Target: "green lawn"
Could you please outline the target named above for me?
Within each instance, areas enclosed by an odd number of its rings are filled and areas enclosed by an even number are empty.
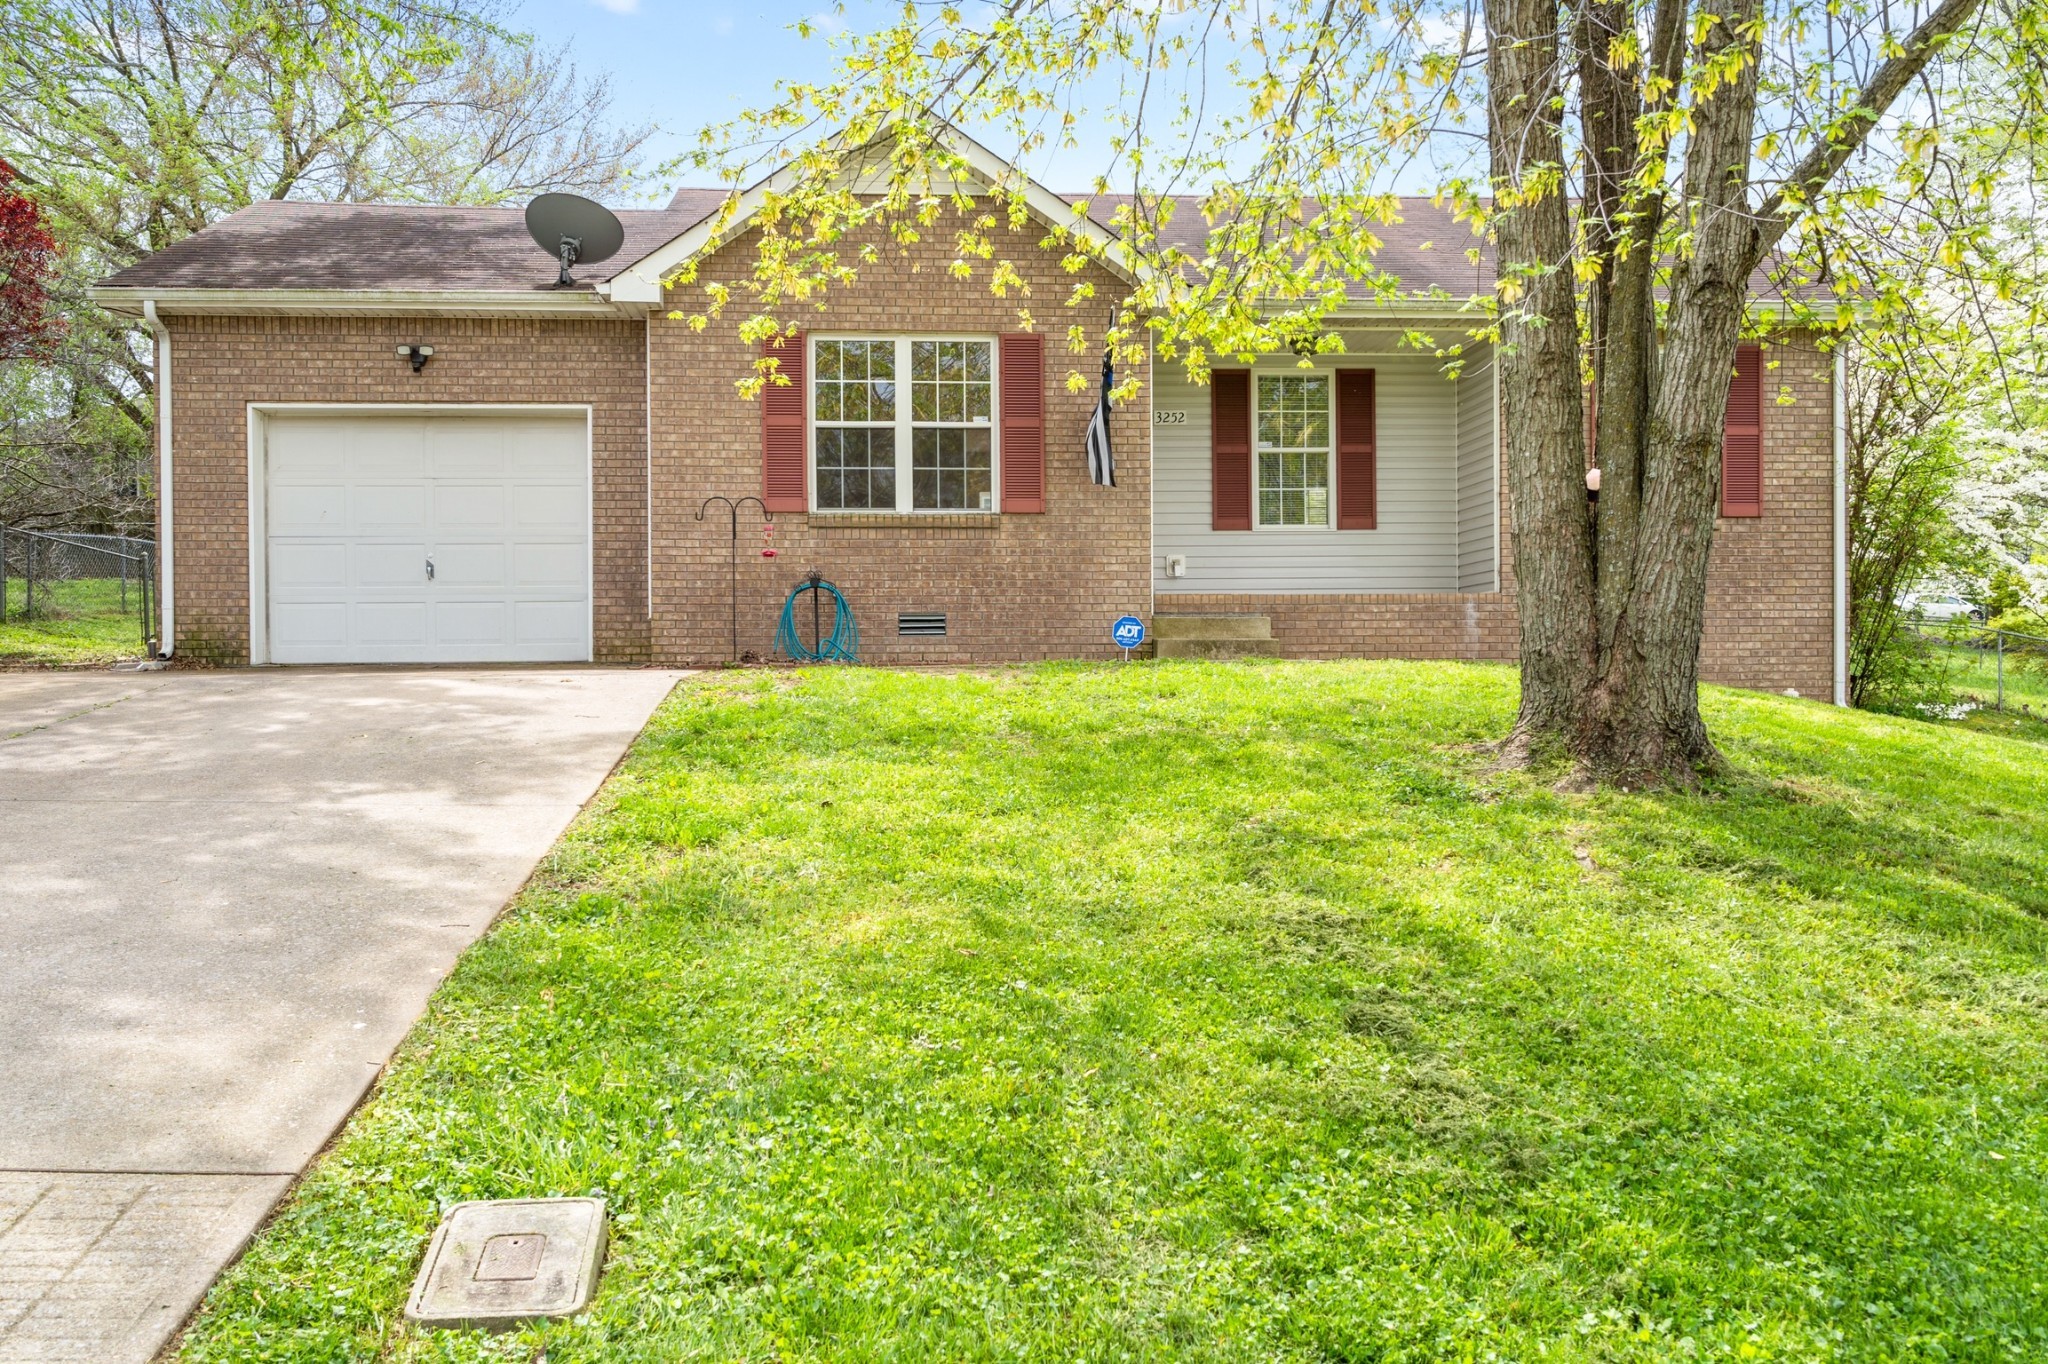
[[[214,1294],[183,1350],[187,1361],[1176,1360],[1255,1361],[2044,1360],[2048,1347],[2048,758],[2041,746],[1756,694],[1713,692],[1709,717],[1738,771],[1703,794],[1560,796],[1541,777],[1488,775],[1472,744],[1505,730],[1515,677],[1498,667],[1374,664],[1061,666],[962,676],[847,670],[709,675],[683,685],[496,931],[460,964],[371,1103]],[[400,1319],[408,1283],[443,1205],[460,1199],[595,1193],[610,1199],[616,1231],[601,1296],[586,1318],[509,1337],[417,1333]]]
[[[57,615],[26,621],[19,618],[25,601],[25,581],[11,576],[6,583],[7,601],[6,621],[0,624],[0,665],[78,665],[108,663],[141,656],[144,651],[140,613],[140,589],[131,582],[124,612],[119,580],[87,580],[57,584]]]

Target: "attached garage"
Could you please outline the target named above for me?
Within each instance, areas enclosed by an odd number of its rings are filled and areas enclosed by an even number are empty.
[[[252,410],[251,489],[251,583],[253,660],[274,663],[440,663],[585,661],[592,657],[589,413],[581,408],[458,410],[320,407]]]

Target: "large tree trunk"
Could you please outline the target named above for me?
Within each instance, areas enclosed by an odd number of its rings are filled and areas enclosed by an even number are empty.
[[[1723,408],[1760,233],[1745,206],[1757,70],[1752,61],[1697,108],[1682,204],[1694,242],[1691,256],[1674,263],[1662,345],[1651,291],[1654,238],[1665,206],[1627,183],[1637,161],[1638,82],[1606,66],[1607,41],[1628,22],[1625,7],[1595,2],[1581,10],[1577,32],[1587,174],[1575,248],[1571,212],[1553,169],[1563,163],[1559,0],[1488,0],[1491,130],[1498,207],[1496,248],[1504,277],[1527,280],[1524,297],[1503,300],[1501,368],[1522,640],[1522,704],[1502,759],[1521,763],[1549,749],[1569,756],[1582,779],[1690,783],[1718,758],[1698,711],[1698,663],[1716,499]],[[1589,266],[1585,303],[1597,406],[1593,449],[1604,480],[1597,517],[1583,490],[1586,420],[1581,381],[1577,260]],[[1656,9],[1649,60],[1660,69],[1676,69],[1683,7],[1672,2]],[[1702,42],[1702,58],[1735,42],[1759,0],[1738,0]]]

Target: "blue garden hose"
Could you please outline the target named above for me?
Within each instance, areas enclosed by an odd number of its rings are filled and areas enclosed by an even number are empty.
[[[851,610],[839,588],[816,573],[812,573],[792,590],[782,611],[776,638],[777,649],[790,658],[801,661],[835,661],[857,664],[858,633]],[[816,648],[805,644],[796,627],[795,614],[799,597],[807,592],[829,594],[833,607],[833,626],[828,636],[818,640]],[[814,615],[821,615],[817,609],[820,604],[813,600]]]

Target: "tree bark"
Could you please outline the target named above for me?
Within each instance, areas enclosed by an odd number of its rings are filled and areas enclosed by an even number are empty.
[[[1548,750],[1570,757],[1576,782],[1690,784],[1721,761],[1698,710],[1698,681],[1726,399],[1753,274],[1800,208],[1823,190],[1896,96],[1975,11],[1981,0],[1944,0],[1870,79],[1857,106],[1823,136],[1761,209],[1750,204],[1751,153],[1756,136],[1761,0],[1731,0],[1708,22],[1683,0],[1653,0],[1642,58],[1614,65],[1615,40],[1635,33],[1635,7],[1624,0],[1487,0],[1489,125],[1502,297],[1499,355],[1521,631],[1522,694],[1515,727],[1500,751],[1504,765],[1522,764]],[[1667,193],[1660,163],[1640,144],[1646,87],[1662,103],[1697,85],[1687,70],[1715,72],[1690,110],[1681,182]],[[1575,151],[1584,189],[1575,210],[1566,195],[1566,76],[1574,77],[1582,143]],[[1597,511],[1584,494],[1588,434],[1603,483]],[[1680,250],[1659,259],[1667,217],[1676,214]],[[1581,311],[1592,385],[1581,387]],[[1664,269],[1662,318],[1653,291]]]
[[[1508,436],[1508,466],[1520,624],[1521,700],[1516,726],[1503,747],[1503,761],[1525,762],[1550,740],[1569,739],[1583,710],[1584,682],[1598,663],[1593,613],[1594,556],[1583,488],[1585,457],[1569,211],[1562,187],[1560,8],[1556,0],[1487,0],[1490,143],[1497,203],[1496,246],[1502,281],[1501,335],[1502,419]]]

